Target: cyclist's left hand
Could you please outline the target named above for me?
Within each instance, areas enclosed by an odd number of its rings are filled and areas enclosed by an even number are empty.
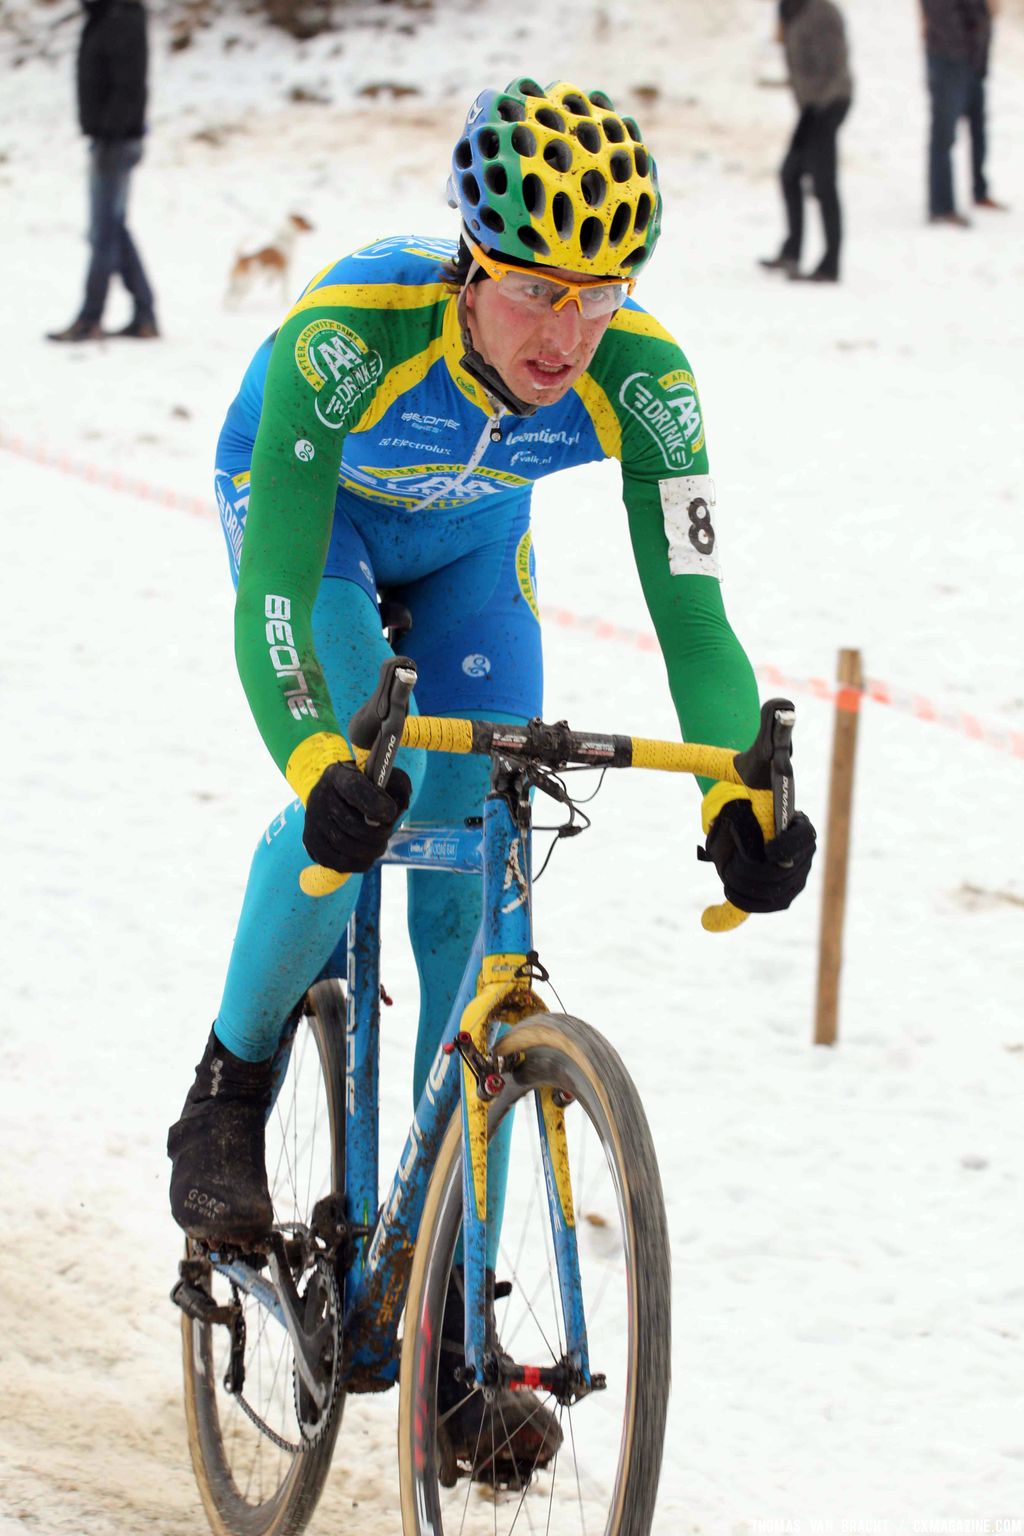
[[[744,912],[757,913],[785,910],[806,885],[816,845],[815,829],[806,814],[797,811],[783,832],[766,843],[749,798],[728,799],[717,813],[709,828],[705,848],[698,850],[698,858],[714,863],[723,882],[726,898]]]

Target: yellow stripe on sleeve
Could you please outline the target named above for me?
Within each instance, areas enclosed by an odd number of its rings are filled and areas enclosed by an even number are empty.
[[[622,307],[616,312],[608,329],[620,331],[635,335],[651,336],[676,346],[675,338],[652,316],[645,312]]]
[[[618,419],[604,388],[588,373],[583,373],[573,386],[576,393],[591,419],[601,447],[607,457],[622,460],[622,434]]]
[[[392,368],[379,385],[370,406],[351,430],[358,432],[367,431],[377,424],[396,399],[419,383],[442,355],[444,344],[440,334],[422,351]]]

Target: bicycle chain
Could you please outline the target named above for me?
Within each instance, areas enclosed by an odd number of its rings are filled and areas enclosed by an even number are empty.
[[[332,1420],[338,1404],[342,1374],[340,1367],[341,1333],[340,1328],[340,1298],[332,1266],[322,1258],[317,1258],[313,1273],[319,1273],[328,1285],[333,1323],[332,1332],[334,1363],[330,1396],[318,1424],[308,1434],[299,1419],[302,1441],[291,1442],[270,1427],[241,1393],[229,1394],[257,1429],[279,1449],[291,1455],[301,1455],[313,1449],[322,1438]],[[297,1396],[297,1371],[293,1358],[293,1402]],[[231,1284],[236,1301],[238,1297],[237,1288]]]

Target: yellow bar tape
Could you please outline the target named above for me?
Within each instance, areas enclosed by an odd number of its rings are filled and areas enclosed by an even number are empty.
[[[774,818],[772,797],[769,791],[749,790],[743,785],[734,763],[736,751],[703,744],[631,737],[633,767],[662,771],[685,773],[717,780],[723,785],[739,785],[742,796],[749,797],[767,841],[774,835]],[[417,716],[407,718],[402,737],[402,746],[423,750],[467,754],[473,750],[472,722],[453,718]],[[350,876],[311,864],[300,872],[299,886],[307,896],[318,898],[335,893]],[[726,901],[704,909],[701,920],[702,926],[708,932],[724,932],[739,926],[750,915]],[[304,801],[312,785],[304,773],[301,797]],[[722,793],[722,803],[733,796]],[[304,768],[315,755],[310,752]]]
[[[471,753],[473,744],[472,723],[468,720],[440,717],[416,716],[407,717],[401,744],[406,747],[460,754]]]

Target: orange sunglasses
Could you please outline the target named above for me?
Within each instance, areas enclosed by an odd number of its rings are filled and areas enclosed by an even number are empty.
[[[591,279],[578,282],[562,278],[556,279],[543,276],[537,268],[508,264],[487,253],[471,239],[464,237],[472,256],[490,278],[503,284],[503,296],[515,303],[540,309],[550,308],[557,312],[571,302],[575,303],[581,315],[593,318],[611,313],[619,308],[635,287],[635,279]]]

